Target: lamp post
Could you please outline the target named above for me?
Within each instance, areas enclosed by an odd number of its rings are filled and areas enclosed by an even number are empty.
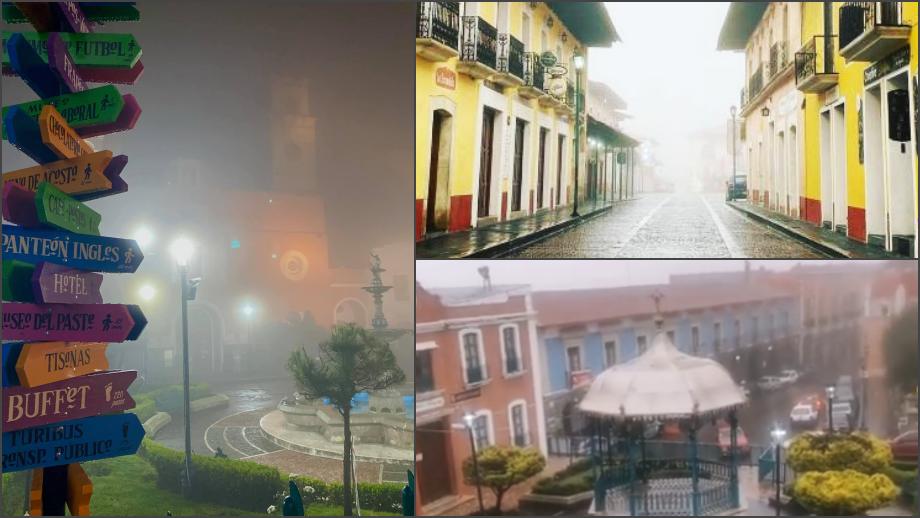
[[[189,300],[194,300],[200,279],[188,280],[188,262],[194,251],[194,244],[186,238],[178,238],[171,246],[170,251],[178,266],[180,277],[181,323],[183,350],[183,388],[185,431],[185,471],[184,476],[181,480],[182,486],[186,495],[190,493],[191,487],[191,441],[190,418],[190,387],[189,366],[188,317],[187,312]]]
[[[481,484],[481,477],[478,465],[478,457],[473,430],[473,425],[475,418],[474,414],[466,413],[463,418],[465,426],[467,430],[470,442],[472,454],[473,468],[475,475],[478,501],[481,515],[485,515]]]
[[[734,200],[735,194],[735,188],[737,184],[737,163],[736,140],[736,120],[737,108],[734,106],[730,107],[732,135],[732,165],[733,169],[732,180],[729,193],[729,199],[730,201]]]
[[[576,119],[575,124],[575,162],[574,195],[573,211],[570,217],[575,218],[579,217],[578,208],[578,199],[580,159],[579,155],[580,149],[581,115],[581,104],[579,100],[580,94],[580,72],[584,66],[584,57],[579,54],[575,54],[573,59],[576,71],[575,102]]]
[[[833,417],[833,404],[835,393],[835,386],[828,386],[825,388],[828,401],[827,411],[828,413],[828,419],[829,433],[832,434],[834,433]]]
[[[251,303],[247,303],[243,305],[241,310],[246,322],[247,328],[247,341],[250,347],[252,346],[251,331],[252,333],[252,320],[255,312],[255,308]]]
[[[780,498],[781,496],[781,480],[780,476],[781,464],[781,455],[782,441],[786,434],[786,431],[777,425],[771,432],[772,437],[774,442],[775,456],[774,481],[775,483],[775,499],[776,516],[780,516],[781,506]]]

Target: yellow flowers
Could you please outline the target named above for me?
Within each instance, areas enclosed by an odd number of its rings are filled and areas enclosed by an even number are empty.
[[[797,501],[811,511],[823,515],[854,515],[861,514],[868,510],[880,507],[894,500],[899,495],[899,490],[887,476],[879,474],[869,475],[848,469],[842,471],[808,472],[800,476],[794,484],[794,494]]]

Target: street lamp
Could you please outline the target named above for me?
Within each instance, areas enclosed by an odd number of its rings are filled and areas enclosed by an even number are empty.
[[[138,293],[142,300],[149,302],[156,296],[157,291],[155,287],[151,284],[148,283],[143,285],[139,288]]]
[[[472,452],[473,468],[476,479],[477,494],[481,515],[485,515],[485,511],[482,494],[481,483],[481,476],[478,465],[478,457],[473,430],[473,425],[476,417],[470,413],[466,413],[463,417],[464,423],[468,433]]]
[[[251,346],[252,342],[251,337],[252,325],[252,321],[256,311],[256,309],[254,305],[248,302],[241,307],[241,311],[246,322],[247,328],[247,341],[249,341]]]
[[[780,478],[781,460],[781,451],[783,439],[786,434],[785,430],[776,425],[774,429],[770,432],[774,443],[775,455],[774,482],[775,482],[775,499],[776,516],[780,516],[781,504],[780,500],[781,494],[781,482]]]
[[[828,415],[829,433],[834,434],[833,415],[833,404],[835,393],[835,386],[830,385],[825,388],[828,401],[827,411]]]
[[[733,166],[732,183],[729,192],[729,200],[734,200],[735,193],[734,192],[737,180],[737,162],[736,139],[736,121],[737,109],[734,105],[730,107],[732,135],[732,160]]]
[[[576,53],[573,59],[576,71],[575,102],[576,115],[575,132],[575,162],[574,195],[573,211],[570,217],[575,218],[579,217],[578,209],[579,169],[579,165],[580,159],[579,155],[580,149],[581,119],[580,86],[580,71],[584,68],[585,64],[584,56]]]
[[[200,279],[188,280],[188,263],[194,252],[194,243],[186,237],[180,237],[174,241],[170,247],[170,251],[179,268],[180,278],[182,339],[183,345],[183,383],[185,434],[185,475],[181,482],[186,495],[190,494],[191,488],[191,441],[190,418],[190,387],[189,364],[188,325],[188,301],[195,299]]]
[[[150,228],[145,226],[141,226],[136,229],[133,238],[137,244],[139,248],[143,251],[153,242],[154,236]]]

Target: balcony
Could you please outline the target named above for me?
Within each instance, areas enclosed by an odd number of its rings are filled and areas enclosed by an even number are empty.
[[[576,111],[576,102],[575,89],[571,80],[567,79],[565,81],[565,89],[563,94],[559,96],[559,103],[555,108],[557,113],[565,115],[573,115]]]
[[[514,87],[524,85],[524,44],[513,36],[509,34],[503,33],[498,36],[497,44],[498,48],[497,67],[498,75],[492,78],[496,82],[505,86]]]
[[[460,61],[457,67],[458,72],[466,74],[475,79],[488,79],[497,73],[497,29],[478,16],[463,16],[462,21],[462,28]]]
[[[544,96],[540,98],[539,104],[545,108],[559,108],[564,102],[565,85],[567,80],[565,75],[554,76],[548,72],[554,69],[561,70],[567,70],[566,64],[557,62],[555,66],[548,69],[543,69],[547,72],[544,76]]]
[[[540,98],[547,95],[544,88],[545,78],[545,71],[540,59],[539,53],[533,52],[529,52],[524,54],[523,63],[524,84],[516,91],[520,96],[526,99],[531,99]]]
[[[422,2],[417,5],[416,36],[416,54],[433,62],[445,61],[459,55],[459,4],[454,2]]]
[[[821,93],[832,87],[838,83],[838,74],[835,69],[834,60],[836,53],[837,38],[835,35],[827,36],[820,35],[813,38],[800,50],[795,54],[795,69],[797,89],[805,93]]]
[[[887,56],[899,48],[909,44],[910,40],[911,27],[903,23],[902,14],[902,2],[846,2],[839,10],[839,33],[840,55],[848,62],[875,62]]]
[[[758,96],[763,89],[764,85],[764,80],[763,65],[760,65],[748,80],[747,101],[750,102]]]
[[[788,58],[787,46],[786,42],[778,42],[773,44],[770,50],[770,57],[768,75],[770,80],[772,80],[782,72],[789,63]]]

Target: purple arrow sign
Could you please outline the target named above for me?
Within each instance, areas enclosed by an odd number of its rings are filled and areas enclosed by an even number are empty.
[[[117,342],[131,338],[135,339],[140,333],[139,327],[146,325],[146,319],[137,322],[131,314],[140,312],[140,308],[116,304],[39,304],[8,302],[2,302],[3,340],[42,341]]]
[[[136,404],[127,389],[137,377],[137,371],[111,371],[81,376],[33,388],[20,386],[3,389],[3,431],[7,432],[74,419],[132,409]]]
[[[80,67],[81,76],[86,82],[97,83],[108,83],[133,85],[141,75],[144,68],[142,62],[138,61],[131,69],[121,68],[85,67]]]
[[[66,45],[58,33],[51,33],[47,39],[48,61],[50,66],[57,74],[61,82],[70,91],[62,93],[73,93],[83,91],[87,89],[87,87],[80,75],[67,49]]]
[[[57,8],[60,15],[59,20],[67,26],[67,32],[89,33],[93,31],[91,25],[87,20],[78,2],[68,1],[54,3],[53,5]]]
[[[38,218],[35,203],[35,193],[13,182],[8,182],[3,185],[2,195],[3,203],[2,211],[3,219],[21,226],[32,228],[40,227],[41,223]]]
[[[32,276],[32,284],[36,300],[40,303],[93,304],[101,304],[103,301],[100,290],[103,278],[101,274],[74,269],[50,263],[39,263]]]

